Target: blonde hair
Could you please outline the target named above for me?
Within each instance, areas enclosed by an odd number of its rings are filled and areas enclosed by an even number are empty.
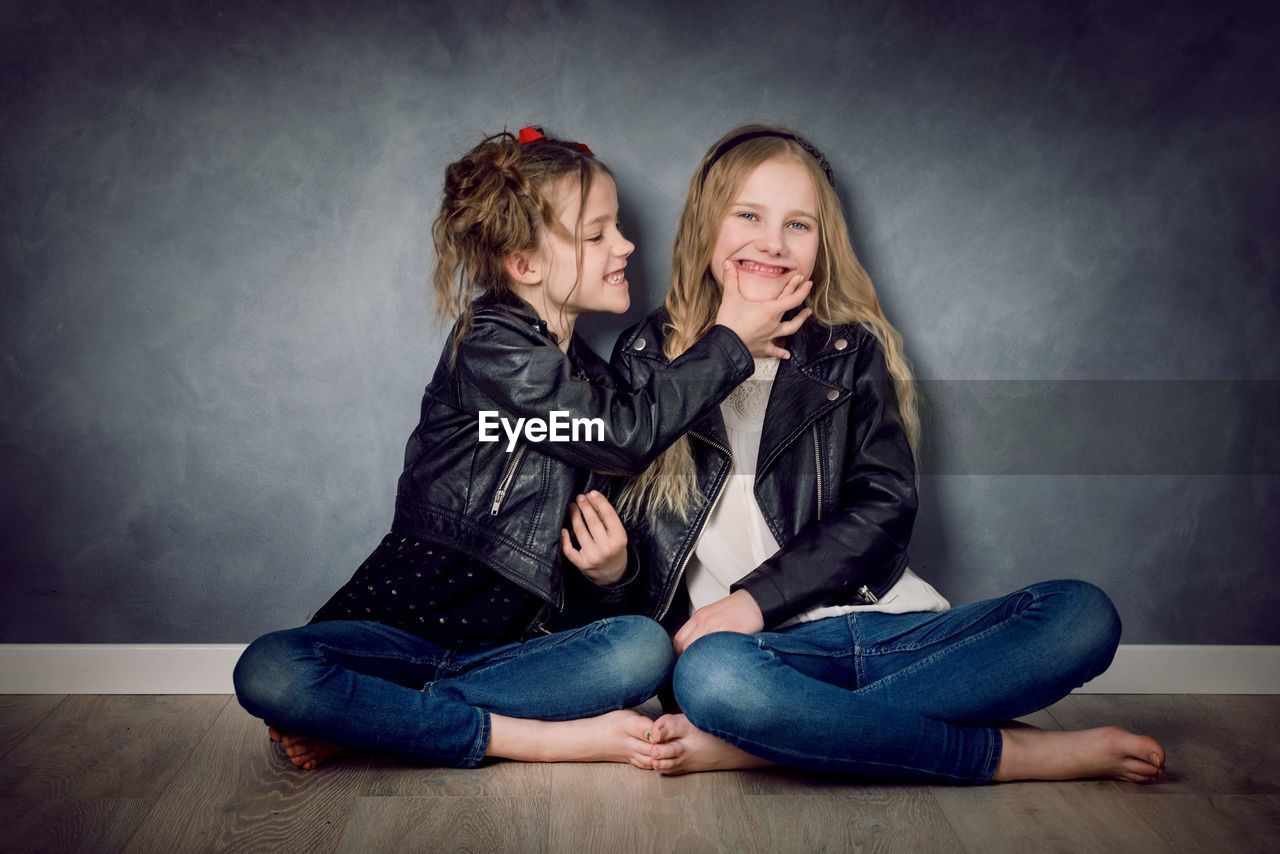
[[[901,336],[884,315],[872,282],[854,252],[839,199],[817,156],[797,140],[775,135],[757,136],[720,150],[731,138],[753,133],[797,135],[785,128],[753,124],[733,129],[712,146],[693,174],[673,250],[671,282],[664,304],[670,319],[665,326],[664,354],[669,361],[678,357],[714,325],[722,289],[710,271],[711,255],[724,217],[751,173],[764,162],[777,158],[793,159],[807,170],[817,195],[820,243],[812,279],[814,286],[807,303],[814,313],[811,321],[830,327],[842,324],[862,324],[880,343],[898,399],[901,419],[914,454],[920,437],[919,402]],[[653,507],[670,511],[687,520],[693,504],[697,475],[687,435],[683,436],[628,485],[618,499],[619,509],[628,520],[642,520]]]
[[[539,250],[544,228],[576,243],[579,277],[582,263],[581,225],[587,199],[596,173],[612,174],[580,144],[547,137],[524,143],[506,131],[487,137],[446,169],[441,207],[431,229],[437,259],[432,276],[438,317],[458,320],[450,344],[450,359],[456,357],[458,343],[470,328],[474,298],[489,291],[510,290],[510,281],[504,267],[506,257],[514,253]],[[561,179],[576,177],[580,200],[579,213],[572,235],[559,223],[550,193],[551,186]]]

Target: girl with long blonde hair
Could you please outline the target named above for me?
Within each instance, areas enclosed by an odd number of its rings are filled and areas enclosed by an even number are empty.
[[[902,337],[886,317],[870,278],[853,251],[830,163],[812,143],[787,128],[752,124],[730,131],[710,148],[691,179],[673,253],[672,281],[663,307],[619,340],[614,367],[636,387],[684,353],[713,323],[721,293],[739,292],[748,299],[771,299],[795,276],[812,280],[809,320],[783,341],[790,359],[756,358],[754,375],[627,485],[618,502],[648,573],[642,608],[668,626],[678,657],[672,687],[680,710],[657,719],[639,753],[665,774],[776,763],[828,771],[956,783],[1107,776],[1139,783],[1157,778],[1164,764],[1164,751],[1153,739],[1114,727],[1051,733],[1006,723],[1054,702],[1107,668],[1119,643],[1120,619],[1105,592],[1083,581],[1063,580],[1033,584],[1006,596],[955,607],[908,567],[907,550],[917,505],[916,449],[920,440],[919,404]]]

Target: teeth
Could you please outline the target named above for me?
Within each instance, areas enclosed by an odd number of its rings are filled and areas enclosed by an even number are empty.
[[[770,274],[780,274],[785,272],[785,268],[761,264],[753,261],[742,260],[738,262],[744,269]]]
[[[622,282],[624,278],[624,271],[621,270],[609,275],[605,279],[605,281],[611,284],[618,284]]]

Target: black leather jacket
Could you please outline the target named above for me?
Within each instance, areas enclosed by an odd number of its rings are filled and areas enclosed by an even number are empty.
[[[563,565],[578,573],[562,556],[559,537],[568,506],[578,492],[605,486],[605,477],[588,477],[591,470],[607,475],[631,475],[641,471],[692,424],[710,413],[754,368],[749,350],[731,329],[717,325],[669,369],[653,371],[633,389],[618,389],[608,366],[575,334],[564,357],[546,326],[527,303],[510,293],[477,300],[471,328],[461,341],[454,365],[444,353],[422,400],[420,422],[408,440],[404,469],[399,482],[392,530],[456,547],[557,608],[565,608]],[[494,410],[503,418],[548,418],[553,410],[565,411],[573,418],[600,418],[603,422],[603,440],[556,443],[521,441],[509,454],[505,435],[497,442],[478,441],[479,412]]]
[[[748,590],[763,612],[766,630],[816,605],[871,603],[898,581],[907,564],[907,548],[917,507],[914,460],[899,414],[896,394],[878,340],[862,325],[829,328],[809,320],[787,341],[791,358],[780,363],[766,411],[755,477],[754,495],[780,550],[730,588]],[[689,431],[699,493],[689,523],[670,513],[649,510],[642,524],[628,531],[639,550],[647,581],[631,605],[675,628],[686,615],[685,596],[677,596],[684,571],[730,471],[730,451],[718,406]],[[642,388],[666,363],[662,349],[666,311],[661,309],[620,337],[611,361],[620,378]]]

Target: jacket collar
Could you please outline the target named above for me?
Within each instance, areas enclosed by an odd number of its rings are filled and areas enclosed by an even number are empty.
[[[866,332],[857,324],[827,326],[809,321],[786,340],[791,359],[782,360],[764,414],[764,425],[760,434],[760,453],[755,472],[756,481],[776,462],[783,449],[800,437],[809,426],[838,406],[844,406],[852,395],[852,372],[843,362],[854,359]],[[666,336],[667,310],[661,309],[653,312],[627,341],[625,351],[631,355],[667,362],[658,343]],[[724,421],[718,407],[691,429],[720,446],[728,448],[728,436],[724,430]],[[649,345],[637,352],[634,342],[641,337],[648,339]]]
[[[852,394],[852,372],[848,370],[829,370],[838,362],[855,358],[864,333],[860,326],[847,324],[831,327],[807,321],[786,343],[792,358],[780,362],[766,411],[756,469],[756,480],[760,479],[773,465],[784,448],[799,438],[810,425],[836,407],[847,404]],[[701,436],[727,449],[729,440],[718,407],[691,429]],[[631,339],[644,335],[651,342],[662,342],[668,317],[664,308],[652,314]],[[660,347],[650,346],[639,352],[629,345],[626,350],[634,355],[664,360]]]
[[[856,328],[850,325],[826,327],[816,323],[805,323],[787,342],[791,358],[780,362],[766,410],[756,468],[756,480],[767,473],[786,446],[797,440],[806,429],[829,411],[848,403],[853,391],[852,372],[845,368],[844,361],[855,358],[860,337]]]
[[[496,287],[486,291],[474,300],[473,311],[477,312],[486,309],[495,309],[505,311],[519,318],[557,344],[559,339],[549,329],[547,323],[539,317],[531,305],[507,288]]]

